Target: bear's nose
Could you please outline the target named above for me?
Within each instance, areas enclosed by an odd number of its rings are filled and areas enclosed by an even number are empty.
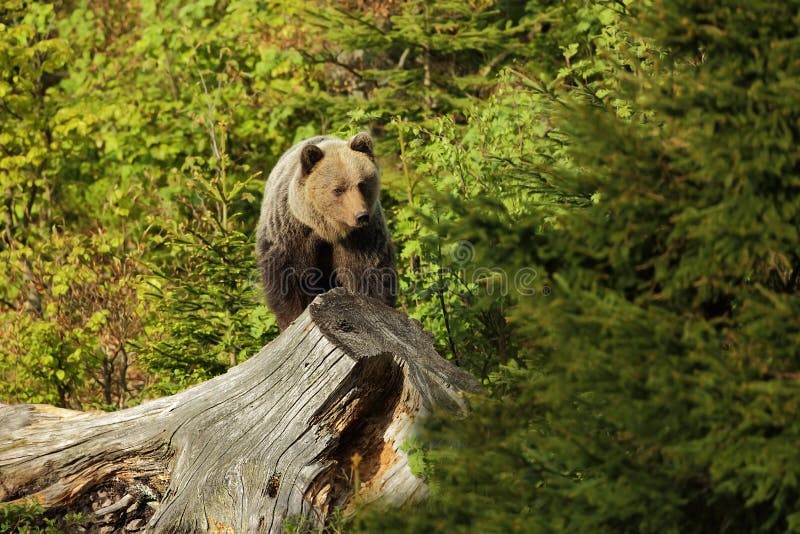
[[[369,212],[367,211],[362,211],[356,215],[356,221],[359,226],[361,226],[366,225],[369,221]]]

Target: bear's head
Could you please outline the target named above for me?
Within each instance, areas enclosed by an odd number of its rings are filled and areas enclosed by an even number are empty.
[[[290,208],[298,219],[311,228],[322,238],[332,242],[343,239],[354,230],[368,225],[376,210],[380,187],[380,173],[375,161],[372,137],[365,133],[358,133],[348,141],[332,138],[326,138],[317,143],[309,143],[300,148],[300,171],[294,195],[290,195]]]

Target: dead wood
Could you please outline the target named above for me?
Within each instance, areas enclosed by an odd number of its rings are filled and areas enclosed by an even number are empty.
[[[286,518],[295,516],[320,527],[334,508],[381,499],[397,506],[422,498],[426,491],[424,481],[412,474],[402,445],[424,415],[436,407],[459,411],[466,410],[464,393],[480,390],[474,378],[437,355],[430,337],[417,322],[375,300],[338,289],[317,298],[295,323],[255,356],[224,374],[180,393],[114,413],[83,413],[40,405],[0,406],[0,503],[19,503],[34,498],[52,512],[81,511],[95,514],[94,531],[145,530],[156,532],[281,532]]]

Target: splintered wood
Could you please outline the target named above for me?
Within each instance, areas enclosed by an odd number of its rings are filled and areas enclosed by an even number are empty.
[[[431,339],[413,319],[372,299],[337,289],[318,297],[294,324],[252,358],[222,375],[178,394],[113,413],[84,413],[36,405],[0,406],[0,505],[36,499],[53,515],[77,510],[95,515],[95,532],[102,529],[157,532],[282,532],[285,520],[321,527],[334,508],[380,500],[396,506],[417,500],[426,494],[425,482],[412,474],[402,446],[424,415],[437,407],[463,413],[467,407],[464,392],[479,392],[477,381],[436,354]]]

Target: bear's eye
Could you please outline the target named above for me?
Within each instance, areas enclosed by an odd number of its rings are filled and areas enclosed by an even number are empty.
[[[345,189],[338,187],[333,191],[336,196],[339,196],[343,194]]]

